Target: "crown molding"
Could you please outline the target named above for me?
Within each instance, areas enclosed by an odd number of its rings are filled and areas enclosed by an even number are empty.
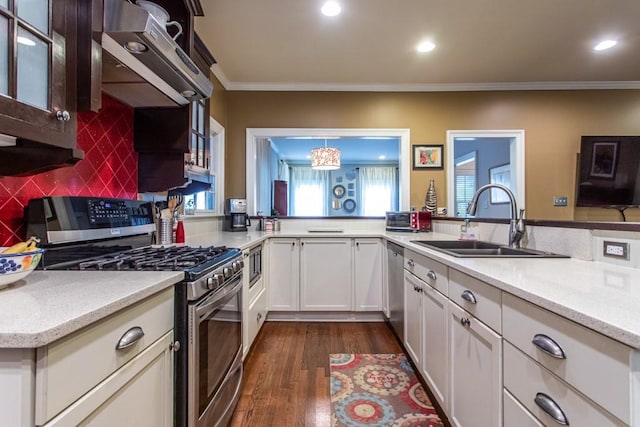
[[[470,91],[514,91],[537,90],[605,90],[640,89],[640,81],[587,81],[531,82],[476,83],[448,83],[400,84],[346,84],[324,83],[246,83],[230,81],[218,64],[214,64],[211,69],[226,90],[233,91],[325,91],[370,92],[447,92]]]
[[[227,77],[224,72],[221,68],[217,63],[214,63],[210,68],[211,71],[221,84],[226,90],[233,90],[229,88],[234,84],[227,79]]]

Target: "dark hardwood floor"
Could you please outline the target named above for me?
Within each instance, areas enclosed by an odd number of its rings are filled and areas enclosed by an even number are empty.
[[[403,351],[388,326],[383,322],[361,323],[320,323],[266,322],[244,363],[243,391],[231,422],[231,426],[254,426],[319,427],[330,426],[329,353],[399,353]]]

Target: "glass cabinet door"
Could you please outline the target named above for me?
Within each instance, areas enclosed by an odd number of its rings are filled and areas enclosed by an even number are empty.
[[[16,0],[12,2],[2,0],[0,12],[0,92],[18,101],[43,110],[51,110],[51,63],[54,44],[51,23],[51,8],[50,0]]]
[[[210,169],[210,140],[207,134],[208,131],[205,120],[208,120],[205,100],[192,101],[191,108],[191,129],[190,152],[190,160],[189,165],[208,170]]]

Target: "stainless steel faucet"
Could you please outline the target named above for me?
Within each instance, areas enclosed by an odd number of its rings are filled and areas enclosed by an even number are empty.
[[[478,189],[473,196],[471,201],[468,206],[467,211],[467,215],[475,215],[477,210],[477,205],[479,197],[485,190],[492,188],[500,189],[506,193],[509,199],[511,212],[509,234],[509,247],[520,248],[520,242],[526,232],[526,228],[524,222],[524,209],[520,209],[520,217],[518,217],[518,212],[516,200],[511,190],[506,186],[499,184],[486,184]]]

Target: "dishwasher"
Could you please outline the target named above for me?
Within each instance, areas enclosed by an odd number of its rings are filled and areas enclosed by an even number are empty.
[[[404,248],[394,243],[387,242],[388,262],[388,285],[389,307],[389,323],[396,334],[402,342],[404,335],[404,288],[403,284],[404,278]]]

